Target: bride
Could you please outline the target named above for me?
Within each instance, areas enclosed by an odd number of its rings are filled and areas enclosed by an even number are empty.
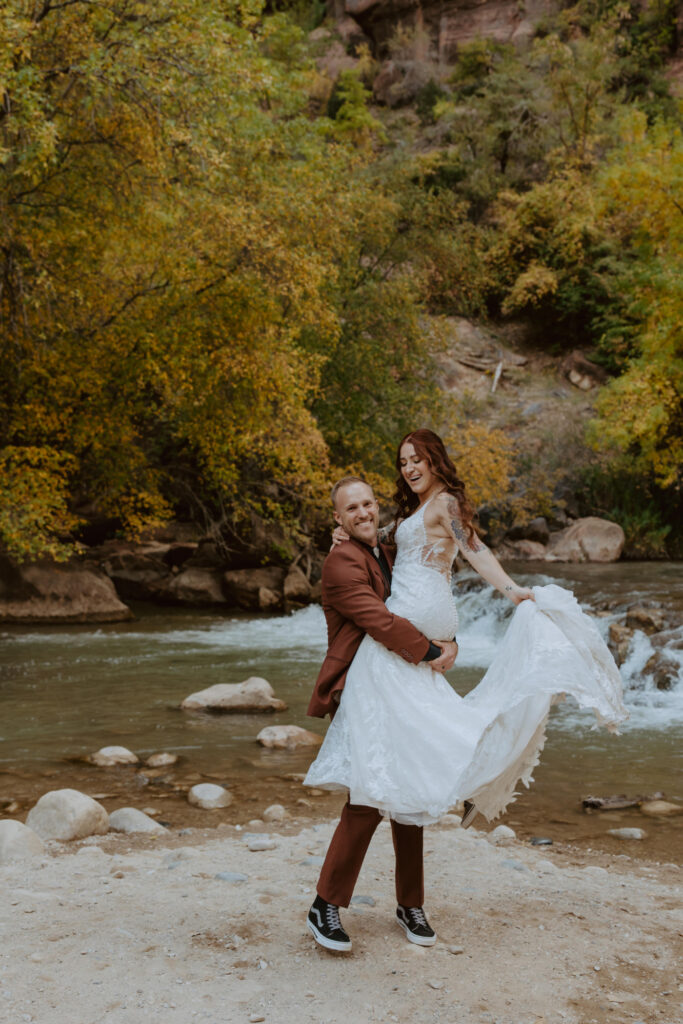
[[[350,803],[372,807],[401,824],[422,825],[434,822],[458,802],[467,801],[491,821],[512,801],[519,780],[528,785],[544,742],[546,722],[551,705],[570,693],[582,707],[592,707],[599,721],[612,729],[627,716],[621,701],[621,681],[615,663],[592,622],[581,611],[572,594],[554,585],[529,589],[514,583],[472,527],[473,511],[455,467],[437,434],[422,428],[407,435],[400,443],[397,459],[396,518],[381,539],[395,542],[397,552],[387,606],[392,613],[410,620],[427,638],[455,637],[459,619],[451,588],[451,569],[457,552],[466,558],[478,574],[517,606],[494,660],[479,685],[463,699],[429,663],[411,664],[366,634],[349,668],[341,700],[319,753],[304,781],[307,786],[348,790]]]

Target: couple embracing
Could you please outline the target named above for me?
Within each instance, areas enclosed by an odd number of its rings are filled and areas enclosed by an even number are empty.
[[[544,739],[545,722],[552,702],[569,691],[609,726],[624,718],[618,672],[599,635],[568,592],[554,586],[530,589],[517,585],[478,537],[472,525],[474,511],[439,435],[422,428],[403,437],[397,454],[396,514],[391,526],[380,531],[378,506],[370,485],[355,476],[339,480],[332,493],[337,542],[323,564],[322,601],[328,629],[328,650],[308,708],[308,715],[332,718],[323,745],[305,780],[307,785],[348,791],[348,798],[325,858],[307,924],[317,942],[328,950],[349,951],[352,944],[340,921],[339,908],[348,906],[372,835],[383,816],[390,817],[396,860],[396,919],[409,941],[427,947],[437,939],[424,913],[423,826],[436,821],[454,804],[465,801],[465,827],[480,810],[490,821],[511,801],[519,779],[528,783]],[[458,615],[451,589],[451,568],[458,551],[478,574],[516,605],[529,606],[516,612],[499,652],[481,684],[464,699],[457,695],[442,674],[453,666],[457,653]]]

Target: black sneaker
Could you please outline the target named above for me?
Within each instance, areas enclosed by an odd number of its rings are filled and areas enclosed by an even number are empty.
[[[327,902],[318,895],[310,908],[307,919],[307,926],[318,943],[328,950],[341,951],[351,951],[352,945],[348,935],[341,926],[338,906]]]
[[[473,802],[466,800],[464,802],[464,809],[461,821],[461,827],[466,829],[471,826],[478,813],[478,810]]]
[[[429,926],[422,908],[406,907],[398,904],[396,915],[398,923],[404,930],[409,941],[422,946],[432,946],[436,941],[436,935],[433,929]]]

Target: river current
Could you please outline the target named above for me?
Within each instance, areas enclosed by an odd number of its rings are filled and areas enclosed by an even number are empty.
[[[309,695],[327,644],[322,610],[316,605],[285,616],[254,616],[137,605],[133,622],[94,626],[3,627],[0,633],[0,799],[16,777],[60,774],[60,766],[105,745],[122,744],[142,757],[161,749],[180,754],[193,771],[234,784],[304,770],[312,754],[264,751],[254,739],[264,725],[294,723],[322,733],[326,723],[305,716]],[[568,825],[585,795],[665,793],[667,799],[683,803],[680,754],[683,726],[683,572],[677,563],[619,563],[612,565],[510,567],[515,578],[527,585],[555,582],[572,590],[606,637],[610,622],[622,619],[627,605],[656,600],[676,616],[678,625],[667,634],[667,654],[679,664],[678,682],[668,691],[658,690],[644,668],[654,650],[648,636],[637,631],[621,671],[630,718],[617,737],[595,728],[592,715],[567,702],[552,711],[546,746],[533,788],[512,809],[536,805],[551,822],[549,807]],[[506,627],[512,607],[466,571],[455,578],[454,587],[460,614],[458,662],[448,679],[463,695],[480,680]],[[179,703],[189,694],[219,682],[239,682],[252,675],[266,677],[289,709],[276,715],[215,716],[180,712]],[[647,825],[650,830],[676,827],[672,819]]]

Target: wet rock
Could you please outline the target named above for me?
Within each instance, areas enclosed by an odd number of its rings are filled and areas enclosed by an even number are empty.
[[[677,661],[667,655],[665,651],[657,651],[652,655],[643,668],[643,674],[652,676],[654,683],[658,690],[666,691],[674,688],[678,684],[681,667]]]
[[[667,627],[668,623],[668,618],[665,612],[661,608],[642,604],[633,605],[628,608],[625,622],[626,626],[633,630],[639,630],[649,635],[659,632]]]
[[[608,834],[613,836],[618,839],[623,840],[642,840],[646,838],[647,834],[644,829],[624,827],[622,828],[612,829],[608,830]]]
[[[641,812],[649,816],[656,817],[667,817],[683,813],[683,806],[663,800],[651,800],[641,803],[640,808]]]
[[[591,796],[583,797],[582,804],[584,810],[597,810],[601,811],[620,810],[638,806],[641,798],[637,797],[630,797],[623,795],[612,795],[607,797]]]
[[[109,816],[109,826],[112,831],[123,833],[162,833],[167,830],[159,823],[142,811],[132,807],[124,807],[113,811]]]
[[[282,604],[282,593],[286,572],[285,568],[275,566],[266,568],[231,570],[224,573],[223,577],[226,593],[231,605],[250,610],[270,610]],[[275,596],[276,604],[272,604]]]
[[[498,846],[502,846],[509,845],[514,842],[516,838],[516,834],[513,829],[505,825],[499,825],[486,835],[486,840],[493,845]]]
[[[544,544],[530,540],[506,540],[496,548],[496,554],[499,560],[508,561],[541,561],[545,560],[546,554],[546,548]]]
[[[180,706],[186,710],[207,710],[225,713],[256,712],[270,712],[286,710],[287,705],[275,697],[273,689],[265,679],[258,677],[252,677],[238,684],[218,684],[188,696]]]
[[[139,760],[135,754],[123,746],[107,746],[89,755],[87,759],[90,763],[100,767],[110,767],[121,764],[137,764]]]
[[[623,624],[617,623],[610,623],[609,630],[608,646],[614,658],[617,665],[621,666],[627,658],[631,642],[634,634],[634,630]]]
[[[283,805],[279,804],[273,804],[267,808],[263,813],[263,821],[268,822],[277,822],[285,820],[288,816],[287,812]]]
[[[100,570],[93,565],[85,566],[75,561],[64,563],[45,561],[18,566],[5,556],[0,556],[0,622],[75,622],[79,623],[124,621],[132,618],[132,612],[118,597],[112,581]]]
[[[20,822],[5,819],[0,821],[0,866],[15,862],[25,862],[31,859],[44,854],[45,848],[41,839],[34,830]]]
[[[264,728],[257,734],[257,741],[266,748],[293,749],[304,746],[319,746],[322,742],[322,737],[315,733],[297,726],[291,725],[282,726],[278,725]]]
[[[212,783],[201,783],[193,786],[189,791],[187,798],[189,803],[203,809],[217,809],[227,807],[233,802],[233,795],[223,787]]]
[[[624,530],[617,524],[597,517],[592,516],[579,519],[566,529],[550,535],[546,556],[547,561],[578,562],[612,562],[618,560],[622,552],[625,540]]]
[[[79,839],[92,835],[105,834],[109,828],[109,818],[103,806],[88,796],[76,790],[66,788],[48,792],[42,796],[28,814],[26,824],[43,839],[70,840]]]
[[[539,837],[535,836],[530,839],[530,844],[533,846],[549,846],[553,845],[553,840],[549,838],[545,837]]]
[[[175,765],[179,759],[178,755],[167,752],[159,752],[151,755],[144,762],[146,767],[153,768],[159,768]]]

